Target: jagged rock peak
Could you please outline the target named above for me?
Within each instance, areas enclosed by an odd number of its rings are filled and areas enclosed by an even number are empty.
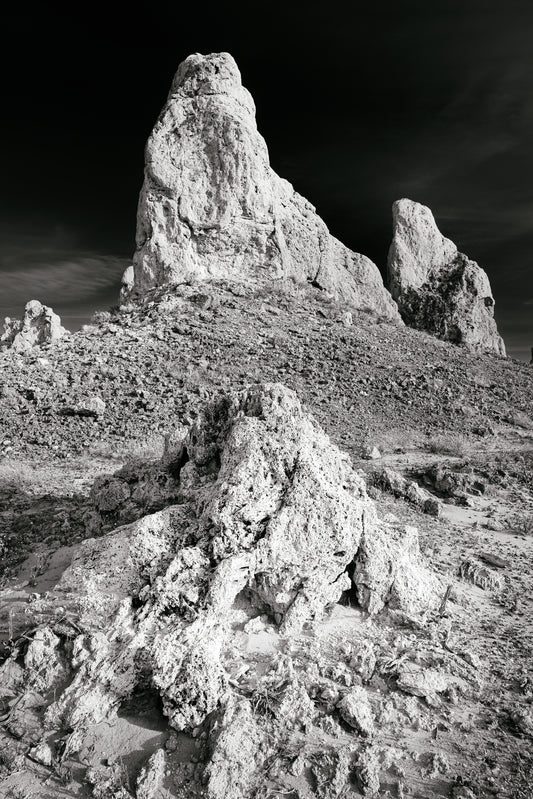
[[[10,348],[21,351],[28,350],[33,347],[56,342],[69,332],[61,324],[61,319],[50,307],[43,305],[37,300],[31,300],[26,304],[23,319],[19,320],[6,317],[4,323],[4,329],[0,339],[0,349]]]
[[[430,208],[408,199],[400,199],[393,204],[393,239],[388,256],[389,289],[397,303],[404,320],[408,325],[428,332],[440,338],[505,356],[505,347],[494,320],[494,302],[488,276],[479,265],[460,252],[452,241],[441,235]]]
[[[392,321],[402,323],[396,306],[385,287],[377,267],[366,257],[351,251],[332,236],[312,205],[271,169],[266,143],[256,128],[254,100],[241,83],[240,71],[230,54],[191,55],[180,66],[173,81],[168,99],[147,143],[145,155],[145,177],[138,205],[136,248],[133,264],[124,274],[122,299],[140,297],[156,286],[208,279],[227,279],[248,282],[267,282],[279,278],[291,278],[298,282],[310,281],[357,308],[370,310]]]

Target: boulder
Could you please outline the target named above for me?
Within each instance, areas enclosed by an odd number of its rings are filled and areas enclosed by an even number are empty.
[[[23,320],[13,320],[8,317],[5,318],[4,330],[0,338],[0,348],[10,348],[21,351],[29,350],[33,347],[56,342],[69,332],[62,327],[60,317],[49,307],[42,305],[38,300],[31,300],[26,304]]]
[[[316,284],[356,308],[369,310],[391,321],[401,323],[396,305],[385,288],[377,267],[367,257],[351,251],[332,236],[313,206],[270,168],[267,146],[256,125],[254,102],[249,92],[242,86],[240,72],[233,58],[227,52],[207,55],[192,54],[178,68],[166,103],[146,145],[144,184],[139,198],[135,255],[124,276],[121,296],[124,303],[158,286],[210,279],[224,279],[256,283],[285,278]]]
[[[443,587],[440,581],[427,566],[420,554],[418,531],[413,526],[397,527],[382,524],[367,535],[365,530],[355,564],[353,579],[360,605],[372,613],[377,613],[387,604],[410,614],[419,614],[437,605],[437,598],[443,594]]]
[[[355,729],[361,734],[369,737],[373,735],[374,731],[374,719],[372,710],[366,689],[362,687],[356,686],[337,703],[337,708],[345,722]]]
[[[397,680],[397,686],[404,692],[423,698],[432,706],[438,705],[438,694],[447,691],[454,681],[448,674],[434,669],[423,667],[408,661],[407,665],[401,667]]]
[[[410,326],[428,332],[436,337],[479,350],[505,355],[505,347],[494,320],[494,302],[488,277],[479,265],[457,250],[456,245],[440,233],[430,209],[409,199],[400,199],[393,204],[393,239],[388,256],[388,278],[391,294],[398,304],[403,320]]]

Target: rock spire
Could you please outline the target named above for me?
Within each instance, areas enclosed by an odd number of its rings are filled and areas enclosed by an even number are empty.
[[[145,177],[138,205],[136,248],[132,267],[127,268],[123,281],[122,298],[137,297],[163,284],[178,284],[193,280],[224,279],[258,282],[292,277],[297,282],[310,281],[357,308],[370,310],[394,322],[401,322],[396,306],[385,288],[377,267],[367,257],[351,251],[331,235],[313,206],[270,168],[267,146],[256,125],[254,100],[242,85],[240,72],[231,54],[222,53],[206,55],[192,54],[178,68],[165,105],[147,143],[145,155]]]
[[[411,326],[428,332],[440,338],[477,349],[505,355],[505,347],[494,320],[494,302],[488,277],[479,265],[457,250],[456,245],[440,233],[430,208],[408,199],[400,199],[393,204],[393,238],[388,257],[389,287],[405,322]]]

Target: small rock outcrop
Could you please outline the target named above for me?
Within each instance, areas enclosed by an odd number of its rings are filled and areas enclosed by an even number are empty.
[[[286,735],[285,721],[303,713],[310,719],[318,712],[296,669],[283,653],[285,639],[295,640],[306,624],[321,619],[326,608],[354,586],[361,607],[376,613],[386,604],[417,614],[439,604],[442,583],[421,563],[415,530],[399,535],[378,517],[362,478],[354,470],[348,456],[341,452],[303,409],[295,393],[278,384],[266,384],[228,395],[208,405],[176,453],[175,476],[180,482],[178,502],[99,538],[85,540],[54,589],[31,603],[36,619],[50,619],[49,626],[38,622],[19,672],[0,667],[0,685],[11,683],[10,696],[23,691],[10,721],[20,740],[27,737],[23,712],[37,690],[48,697],[31,716],[31,745],[48,738],[53,731],[67,730],[62,758],[82,749],[88,732],[103,721],[115,718],[120,707],[139,689],[155,691],[173,730],[197,735],[202,724],[207,748],[201,777],[208,799],[238,798],[251,792],[262,771],[270,715],[263,708],[276,698],[276,734]],[[355,690],[338,707],[346,722],[369,737],[373,730],[372,713],[364,692]],[[155,797],[165,777],[166,752],[155,753],[139,778],[139,796]],[[263,677],[254,667],[253,639],[257,634],[269,643],[274,659],[272,673]],[[98,762],[86,775],[102,796],[112,796],[108,783],[119,776]]]
[[[16,320],[5,317],[4,330],[0,338],[0,349],[10,348],[20,351],[28,350],[33,347],[56,342],[69,332],[61,324],[61,319],[50,307],[43,305],[38,300],[31,300],[26,304],[23,320]]]
[[[399,308],[403,319],[409,326],[426,331],[439,338],[480,350],[505,355],[505,347],[494,320],[494,302],[488,277],[478,264],[459,252],[455,244],[440,233],[430,209],[414,201],[402,199],[393,204],[393,239],[388,256],[389,289]]]
[[[369,310],[393,322],[402,323],[396,306],[383,284],[378,268],[366,256],[353,252],[332,236],[312,205],[271,169],[266,143],[257,130],[254,103],[250,93],[242,86],[240,73],[234,60],[227,52],[207,55],[192,54],[178,68],[165,106],[148,141],[145,154],[145,179],[139,199],[135,257],[123,276],[122,299],[135,298],[160,285],[185,283],[190,280],[223,279],[258,282],[286,278],[315,284],[357,308]]]

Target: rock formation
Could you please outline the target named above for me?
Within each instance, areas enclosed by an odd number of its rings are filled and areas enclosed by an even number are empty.
[[[202,724],[210,753],[202,777],[209,799],[250,795],[265,755],[265,713],[258,712],[272,691],[279,699],[277,734],[284,735],[283,720],[306,714],[311,719],[317,710],[294,666],[283,655],[282,637],[294,641],[305,624],[319,618],[354,585],[361,607],[374,614],[388,604],[415,615],[439,604],[443,590],[441,583],[421,562],[414,528],[401,533],[379,520],[362,479],[353,469],[349,458],[338,449],[305,411],[294,393],[277,384],[255,386],[208,405],[175,455],[175,474],[180,483],[179,502],[99,538],[85,540],[54,590],[32,603],[31,611],[40,622],[27,650],[23,666],[5,665],[0,669],[0,686],[10,686],[10,697],[22,693],[8,722],[21,740],[26,738],[24,709],[37,691],[49,698],[31,718],[31,745],[40,744],[54,731],[67,730],[62,758],[81,749],[92,726],[115,717],[119,707],[147,681],[160,697],[172,728],[192,734]],[[247,656],[251,636],[267,631],[277,662],[266,690],[258,687],[262,677]],[[163,776],[165,753],[155,754],[139,779],[139,796],[155,797]],[[339,708],[348,723],[372,735],[371,708],[354,709],[364,692],[353,692]],[[107,784],[118,776],[100,764],[87,774],[98,796],[115,796]],[[248,681],[235,690],[236,680],[246,673]]]
[[[133,264],[124,274],[122,298],[141,296],[158,285],[183,283],[189,280],[220,279],[267,281],[283,278],[312,282],[357,308],[370,310],[398,324],[401,319],[376,267],[367,257],[351,251],[332,236],[312,205],[271,169],[266,143],[256,128],[254,99],[242,85],[238,66],[228,53],[206,55],[192,54],[180,66],[174,78],[168,100],[146,145],[145,176],[138,207],[136,249]]]
[[[389,287],[405,322],[411,326],[428,332],[440,338],[477,349],[505,355],[505,348],[494,319],[494,302],[488,277],[478,264],[459,252],[455,244],[440,233],[430,209],[409,199],[401,199],[393,204],[393,238],[388,257]]]
[[[43,305],[38,300],[32,300],[26,304],[23,320],[13,320],[6,316],[4,324],[4,331],[0,338],[0,348],[11,348],[21,351],[28,350],[35,346],[52,343],[63,337],[68,331],[61,326],[61,319],[51,308]]]

